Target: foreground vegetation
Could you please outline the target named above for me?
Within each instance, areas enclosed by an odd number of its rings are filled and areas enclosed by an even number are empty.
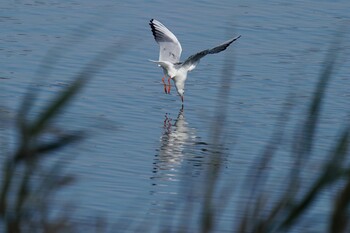
[[[328,150],[327,161],[324,165],[322,171],[312,183],[301,189],[302,175],[311,156],[318,129],[327,87],[331,81],[338,64],[341,43],[336,42],[329,50],[307,111],[295,131],[291,157],[295,161],[290,169],[288,178],[281,186],[282,194],[277,197],[267,196],[268,184],[266,180],[270,172],[268,168],[274,157],[278,155],[288,119],[292,107],[288,105],[283,109],[276,130],[272,134],[271,140],[259,157],[260,161],[250,169],[252,174],[246,181],[247,198],[239,204],[239,209],[233,211],[232,216],[237,216],[233,223],[232,232],[288,232],[293,230],[322,193],[326,190],[330,190],[337,195],[333,202],[332,212],[327,216],[328,221],[323,232],[350,232],[349,210],[350,198],[350,166],[346,163],[349,152],[350,121],[344,122],[344,127],[333,142],[333,147]],[[29,117],[31,109],[39,97],[38,91],[29,90],[19,110],[17,118],[18,140],[18,148],[13,152],[1,151],[4,161],[1,165],[0,192],[0,232],[80,232],[83,226],[75,225],[69,208],[63,208],[52,215],[53,198],[57,191],[70,185],[75,181],[73,175],[64,173],[64,164],[59,158],[49,165],[44,163],[53,152],[73,145],[84,138],[84,132],[58,131],[54,132],[48,130],[58,116],[93,76],[108,63],[110,59],[121,52],[122,47],[119,43],[100,54],[75,77],[73,83],[60,93],[34,118]],[[213,135],[206,176],[206,183],[198,185],[190,183],[186,184],[202,189],[203,201],[198,216],[188,216],[198,212],[183,210],[186,218],[198,219],[198,232],[216,232],[219,227],[218,217],[230,197],[235,191],[233,183],[222,189],[218,187],[221,176],[224,151],[222,146],[225,142],[223,136],[226,116],[225,107],[228,103],[224,101],[219,103],[218,112],[212,127]],[[163,232],[192,232],[193,226],[187,226],[184,221],[162,228]],[[127,231],[116,226],[112,229],[97,221],[89,228],[89,232]],[[223,83],[230,83],[233,76],[233,60],[227,59],[223,75]],[[220,93],[223,97],[228,96],[230,86],[226,85]],[[45,67],[54,66],[54,61],[49,60]],[[49,134],[52,140],[42,140]],[[227,197],[218,199],[219,195]],[[41,71],[41,75],[47,71]]]

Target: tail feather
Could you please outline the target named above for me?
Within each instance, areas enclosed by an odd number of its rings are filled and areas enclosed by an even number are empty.
[[[170,67],[173,65],[169,62],[165,61],[160,61],[150,60],[149,58],[149,61],[159,64],[157,65],[160,66],[167,70],[171,68]]]
[[[154,60],[148,59],[148,61],[155,63],[157,63],[159,67],[160,66],[162,65],[158,62],[160,61],[156,61]]]

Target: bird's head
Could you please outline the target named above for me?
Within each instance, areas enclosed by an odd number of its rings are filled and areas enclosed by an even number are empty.
[[[184,78],[181,76],[175,76],[173,80],[174,80],[174,82],[177,92],[179,95],[183,103],[184,100],[185,86],[185,81],[186,77]]]

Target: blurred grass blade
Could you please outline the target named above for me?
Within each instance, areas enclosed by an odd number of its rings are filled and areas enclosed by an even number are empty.
[[[79,141],[84,138],[84,134],[81,132],[79,133],[77,133],[64,135],[60,137],[55,141],[51,143],[43,144],[39,146],[38,147],[36,153],[40,154],[52,152],[52,151],[57,150],[76,142]]]
[[[47,126],[48,123],[67,105],[70,101],[80,90],[83,87],[87,80],[88,76],[81,76],[74,81],[72,85],[71,85],[59,95],[58,95],[52,103],[47,107],[43,113],[39,115],[37,119],[30,128],[30,134],[35,136],[42,132]]]
[[[341,163],[344,159],[348,151],[349,137],[350,131],[348,126],[346,129],[332,153],[329,157],[331,157],[331,161],[327,163],[327,165],[323,172],[315,182],[310,190],[299,203],[298,202],[290,212],[286,219],[281,225],[281,229],[287,230],[301,214],[306,211],[316,198],[326,186],[332,184],[332,183],[347,174],[349,180],[350,177],[348,172],[341,168]]]
[[[43,81],[43,79],[49,77],[51,72],[53,71],[54,66],[62,57],[63,52],[73,47],[82,42],[91,35],[91,31],[100,26],[101,20],[94,20],[93,23],[89,21],[79,26],[73,30],[71,34],[67,36],[59,43],[56,46],[49,50],[43,58],[41,63],[39,66],[35,76],[33,82],[39,83]],[[28,121],[27,117],[29,112],[33,106],[36,99],[39,94],[40,89],[37,89],[34,91],[29,88],[28,89],[23,99],[23,100],[19,109],[18,117],[18,121],[20,128],[24,127],[26,126],[22,124]]]
[[[31,154],[32,156],[28,158],[31,159],[36,159],[41,155],[55,151],[76,142],[81,140],[82,138],[83,140],[84,134],[81,132],[77,133],[74,133],[68,134],[61,136],[53,142],[40,144],[38,145],[34,148],[26,148],[31,152],[27,153],[17,153],[15,157],[15,161],[19,161],[23,159],[26,159],[27,154]]]
[[[350,216],[348,211],[350,204],[350,180],[348,177],[348,180],[344,188],[335,200],[335,204],[331,218],[329,232],[333,233],[337,233],[348,232],[349,230],[350,223],[349,222]]]
[[[12,159],[7,159],[7,160],[3,165],[3,178],[1,182],[2,184],[1,188],[0,201],[0,214],[1,218],[0,219],[5,217],[8,204],[8,195],[9,191],[13,178],[13,174],[15,171]]]
[[[104,51],[97,55],[93,61],[86,65],[84,69],[77,76],[74,80],[75,80],[72,85],[54,99],[54,100],[38,118],[34,122],[30,128],[30,135],[37,135],[43,131],[47,125],[71,100],[82,88],[91,77],[93,76],[109,63],[116,55],[121,53],[125,47],[125,43],[119,42],[121,43],[116,43],[112,46],[108,46]]]
[[[297,135],[298,140],[296,140],[297,144],[295,148],[299,149],[295,152],[299,155],[300,159],[312,153],[311,152],[314,140],[315,133],[319,120],[321,113],[321,109],[324,97],[326,93],[326,89],[334,71],[340,48],[340,36],[338,35],[329,50],[325,60],[323,64],[323,69],[320,75],[319,80],[310,105],[308,110],[308,114],[301,129],[301,135]]]

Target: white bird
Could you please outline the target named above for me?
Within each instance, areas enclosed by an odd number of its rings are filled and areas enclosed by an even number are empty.
[[[164,89],[165,93],[170,93],[170,79],[173,80],[178,93],[180,96],[182,103],[184,100],[184,94],[185,82],[187,78],[187,73],[193,70],[199,62],[201,58],[209,54],[213,54],[218,53],[224,50],[232,43],[242,36],[238,36],[227,41],[213,48],[204,50],[197,53],[188,57],[184,62],[180,62],[180,58],[182,50],[181,44],[180,43],[174,34],[161,23],[155,19],[151,19],[149,24],[151,28],[153,35],[156,41],[160,46],[159,61],[149,60],[156,63],[163,68],[164,74],[165,76],[161,79],[164,85]],[[164,81],[164,77],[168,77],[168,90],[165,88],[167,87]]]

